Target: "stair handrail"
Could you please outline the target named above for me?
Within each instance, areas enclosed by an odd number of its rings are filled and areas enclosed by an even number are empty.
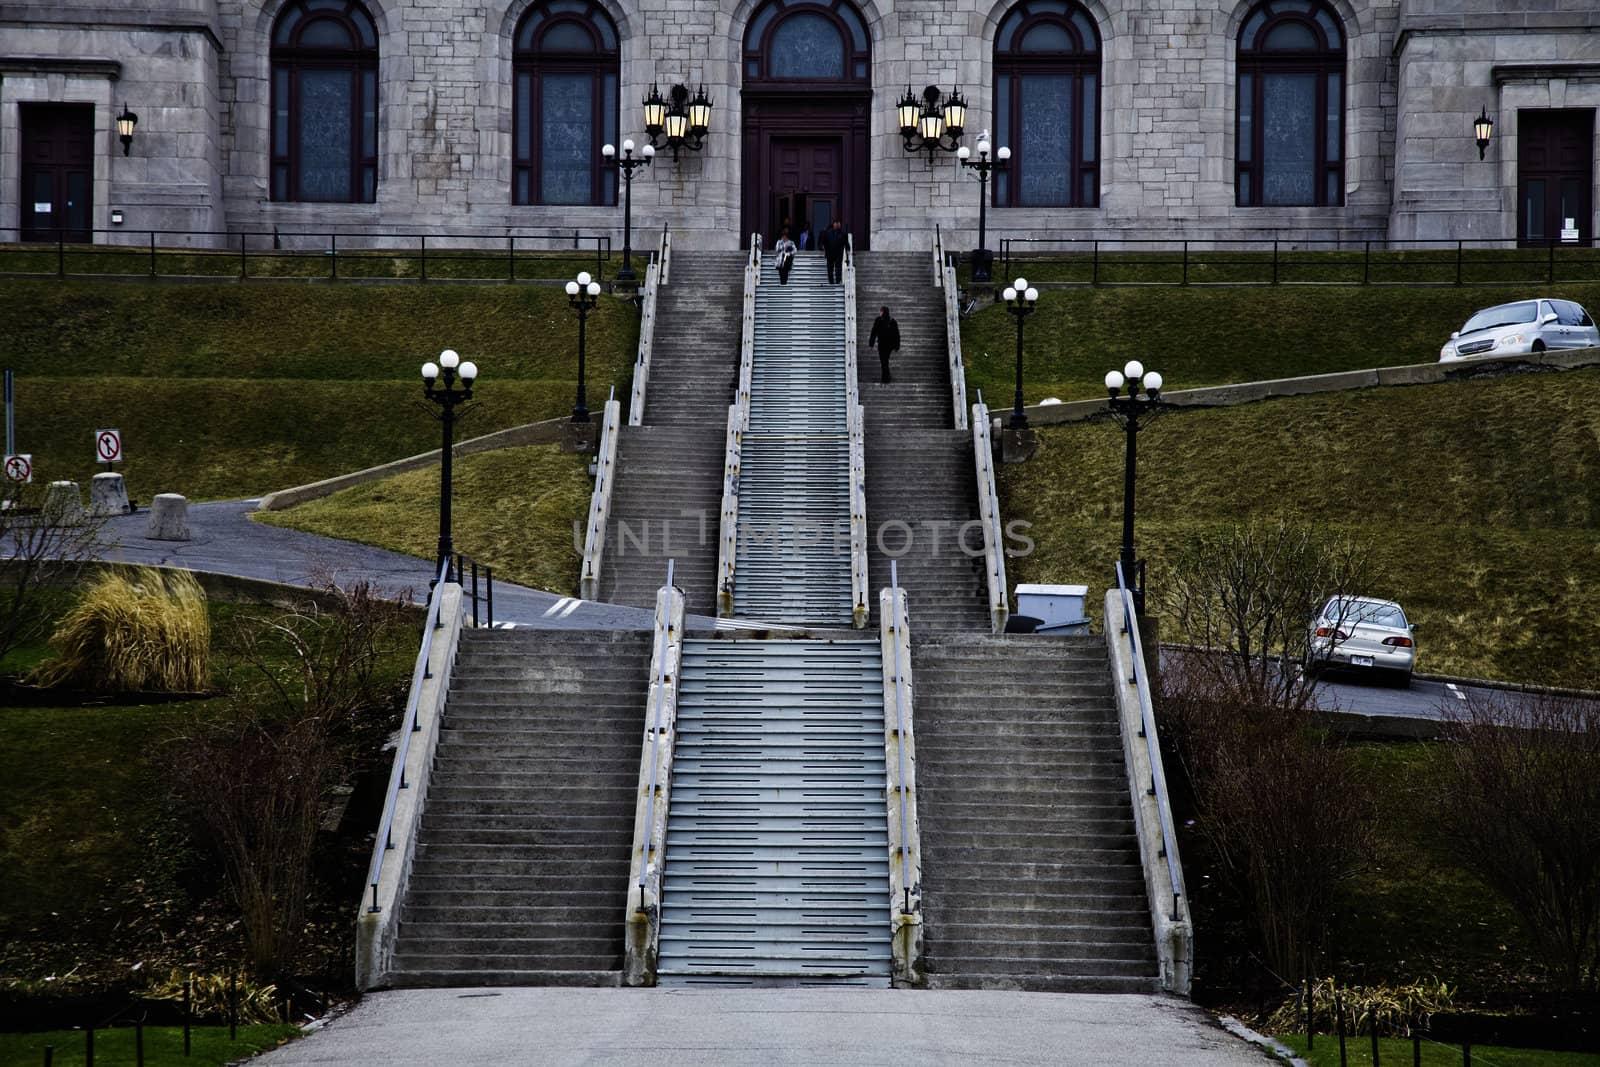
[[[1186,891],[1175,831],[1135,602],[1126,581],[1121,562],[1116,564],[1117,588],[1107,592],[1105,626],[1116,682],[1128,776],[1164,989],[1187,995],[1192,973],[1192,916],[1186,914]],[[1128,733],[1131,725],[1145,744],[1139,747]],[[1164,860],[1167,876],[1163,881],[1157,872],[1159,860]],[[1136,707],[1128,707],[1128,688],[1132,688]],[[1166,909],[1166,891],[1170,890],[1171,910]],[[1126,639],[1120,648],[1116,636]]]
[[[1004,544],[994,467],[994,454],[990,416],[979,389],[979,400],[972,407],[971,429],[973,442],[980,522],[982,526],[987,587],[992,632],[997,634],[1005,632],[1009,611]]]
[[[607,533],[611,500],[616,479],[616,461],[621,420],[621,408],[613,387],[604,407],[596,458],[596,475],[586,531],[580,583],[580,598],[587,600],[597,600],[601,565]],[[641,394],[635,393],[636,402]]]
[[[464,596],[451,557],[440,561],[430,595],[419,651],[414,668],[368,871],[369,902],[364,892],[357,925],[356,977],[358,987],[365,990],[384,983],[398,928],[394,906],[404,893],[439,727],[463,623]],[[399,811],[402,790],[415,798],[403,813]],[[385,860],[391,851],[398,852],[398,863],[389,867],[385,881]],[[412,738],[426,729],[419,751],[413,752]],[[396,817],[404,820],[396,841]],[[425,691],[431,699],[425,708],[423,701]]]
[[[642,293],[639,345],[633,372],[633,381],[628,424],[635,426],[642,425],[653,347],[653,340],[657,303],[657,293],[662,274],[661,261],[652,253]]]
[[[892,951],[897,980],[910,985],[921,984],[923,958],[920,829],[915,786],[914,686],[910,652],[911,641],[907,597],[898,582],[897,561],[891,560],[891,584],[879,594],[880,640],[886,694],[892,694],[894,705],[893,723],[885,716],[886,768],[889,772],[891,845],[898,854],[898,865],[891,854],[891,908],[898,903],[900,911],[892,917]]]
[[[942,230],[940,225],[936,223],[934,239],[932,248],[933,262],[933,285],[937,288],[944,288],[944,277],[943,268],[945,259],[942,238]]]
[[[947,361],[951,387],[954,413],[954,429],[967,430],[967,397],[960,329],[960,296],[955,268],[943,250],[942,237],[936,229],[936,251],[942,261],[935,267],[940,276],[944,307],[944,314],[947,337]]]
[[[865,481],[864,411],[859,394],[857,359],[856,275],[853,259],[853,241],[847,233],[843,267],[846,406],[849,459],[849,480],[852,626],[859,629],[867,625],[870,611],[869,604],[868,542]]]
[[[659,246],[660,280],[661,285],[669,284],[670,280],[671,247],[670,232],[670,224],[664,223]]]
[[[738,497],[742,452],[742,439],[749,427],[755,329],[756,290],[760,282],[762,241],[759,233],[753,233],[744,273],[741,318],[741,336],[739,366],[735,396],[728,412],[725,452],[724,485],[720,516],[717,583],[717,610],[719,617],[732,617],[734,613],[734,588],[737,545]]]
[[[636,806],[630,887],[626,918],[625,985],[654,984],[660,932],[660,892],[666,845],[666,817],[668,813],[676,726],[678,682],[681,667],[685,607],[683,595],[674,585],[675,560],[668,558],[666,584],[658,591],[654,622],[648,719],[641,757],[639,780],[644,792]]]

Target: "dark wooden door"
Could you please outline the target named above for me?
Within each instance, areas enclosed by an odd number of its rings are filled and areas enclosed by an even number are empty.
[[[1594,182],[1592,149],[1595,117],[1594,109],[1526,110],[1518,111],[1518,240],[1525,245],[1542,245],[1550,242],[1587,244],[1591,241]],[[1561,232],[1576,229],[1576,236]]]
[[[20,193],[22,241],[54,241],[61,237],[70,242],[87,243],[92,242],[94,138],[94,114],[92,105],[23,104],[20,108],[22,156]]]
[[[771,215],[763,221],[762,233],[770,235],[768,243],[775,239],[785,220],[790,220],[793,239],[799,243],[802,231],[811,233],[810,247],[814,247],[818,230],[827,226],[835,216],[842,183],[843,142],[841,137],[773,137],[769,143],[771,157],[767,168],[771,178]]]
[[[818,231],[836,218],[842,221],[859,251],[869,247],[870,95],[856,92],[818,95],[787,92],[755,92],[748,89],[744,92],[743,168],[741,228],[746,240],[750,231],[760,232],[770,248],[786,216],[792,221],[796,243],[802,229],[812,233],[812,248]]]

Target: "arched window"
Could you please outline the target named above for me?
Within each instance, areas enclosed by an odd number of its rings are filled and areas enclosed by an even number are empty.
[[[616,142],[618,123],[619,42],[615,24],[599,5],[588,0],[548,0],[529,9],[518,25],[514,41],[513,202],[519,205],[611,205],[616,203],[616,176],[601,166],[601,145]]]
[[[1335,206],[1343,204],[1343,122],[1345,39],[1339,16],[1317,0],[1269,0],[1254,8],[1241,27],[1238,46],[1236,203],[1241,206]]]
[[[277,17],[272,40],[271,198],[276,201],[369,202],[376,200],[378,36],[369,13],[355,0],[292,0]]]
[[[1093,18],[1081,7],[1066,0],[1025,0],[1012,8],[1001,22],[995,41],[995,125],[998,146],[1009,146],[1013,152],[1008,173],[997,173],[993,192],[995,206],[1051,206],[1090,207],[1098,205],[1099,173],[1098,136],[1100,41]]]
[[[744,42],[745,83],[859,82],[865,84],[870,80],[870,46],[866,24],[849,0],[770,0],[754,14],[747,25]]]

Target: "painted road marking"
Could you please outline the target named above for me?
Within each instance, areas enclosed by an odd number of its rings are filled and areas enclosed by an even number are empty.
[[[545,617],[552,616],[574,602],[573,598],[569,597],[563,597],[553,604],[543,613]]]
[[[563,609],[558,617],[564,619],[568,617],[576,611],[584,602],[578,599],[566,598],[571,602]]]
[[[1446,688],[1458,699],[1464,701],[1467,699],[1465,694],[1461,691],[1459,687],[1453,683],[1446,683]]]

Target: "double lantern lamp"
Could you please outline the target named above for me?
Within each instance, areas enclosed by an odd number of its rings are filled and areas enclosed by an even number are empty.
[[[713,105],[702,84],[692,97],[687,86],[680,83],[670,87],[667,97],[663,97],[658,86],[653,85],[643,101],[644,127],[652,149],[671,148],[675,161],[682,147],[698,152],[704,147]]]
[[[967,103],[958,89],[945,96],[937,86],[929,85],[924,89],[920,99],[909,88],[896,106],[897,119],[906,152],[928,151],[930,163],[937,151],[955,152],[960,146],[966,123]]]

